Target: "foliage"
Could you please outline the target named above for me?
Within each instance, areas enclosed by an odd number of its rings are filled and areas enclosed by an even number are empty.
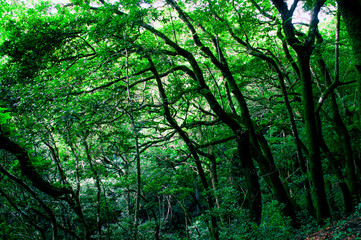
[[[357,115],[359,95],[354,88],[359,78],[357,70],[351,67],[351,46],[347,38],[347,30],[342,22],[340,30],[339,82],[334,73],[336,22],[333,5],[320,0],[298,1],[297,11],[316,11],[319,3],[322,10],[329,9],[318,25],[314,22],[298,23],[296,18],[288,19],[284,1],[223,0],[191,1],[101,1],[72,1],[68,4],[56,4],[46,1],[37,3],[11,4],[7,1],[1,2],[0,57],[0,238],[11,239],[291,239],[308,234],[308,229],[331,218],[349,214],[359,202],[360,194],[357,189],[360,183],[360,128]]]

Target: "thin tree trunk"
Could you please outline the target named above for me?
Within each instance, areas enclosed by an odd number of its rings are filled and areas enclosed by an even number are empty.
[[[83,142],[83,146],[84,145],[87,158],[91,170],[95,178],[95,183],[97,190],[97,204],[96,219],[97,223],[96,224],[98,236],[96,237],[100,240],[101,239],[102,231],[102,226],[100,218],[101,218],[101,212],[100,208],[101,200],[101,181],[97,171],[96,170],[92,162],[92,158],[90,152],[89,146],[87,142],[86,141],[86,136],[84,136]]]
[[[346,183],[340,167],[338,161],[333,155],[322,138],[320,140],[320,145],[322,150],[326,156],[329,164],[334,173],[339,180],[338,184],[339,184],[342,193],[344,204],[344,211],[347,213],[351,213],[354,209],[353,199],[350,191],[349,188]]]
[[[210,191],[209,185],[203,168],[197,152],[195,147],[193,143],[188,136],[173,118],[170,112],[168,100],[162,83],[159,74],[152,61],[150,57],[148,57],[148,62],[149,60],[151,70],[155,77],[160,95],[161,95],[162,103],[165,113],[166,118],[173,128],[176,130],[188,147],[194,159],[201,181],[206,193],[206,197],[209,209],[211,211],[213,210],[215,201]],[[210,212],[211,226],[210,232],[213,239],[218,240],[219,238],[219,233],[217,220],[215,216]]]
[[[339,109],[334,92],[332,90],[329,94],[330,112],[333,120],[332,123],[337,134],[343,150],[345,160],[346,170],[346,181],[349,189],[352,195],[353,202],[359,202],[358,192],[356,172],[355,165],[351,143],[350,137],[347,129],[344,123],[340,114]],[[338,60],[336,60],[335,67],[335,79],[332,84],[331,76],[322,57],[321,49],[316,48],[315,52],[317,62],[323,76],[323,78],[328,88],[335,84],[339,84],[338,73]],[[321,44],[323,41],[321,34],[317,34],[317,43]],[[320,140],[322,137],[322,129],[320,125],[319,128]],[[321,124],[320,117],[318,112],[316,112],[317,117],[319,121],[319,125]],[[346,206],[346,212],[350,211],[349,207]],[[338,55],[338,51],[336,46],[336,58]],[[349,204],[354,205],[353,203],[346,203],[345,201],[345,205]],[[346,199],[350,198],[347,195]],[[343,178],[339,180],[343,181]],[[338,42],[338,39],[335,41]]]
[[[10,179],[23,188],[36,200],[45,211],[48,215],[51,221],[52,229],[52,240],[56,240],[58,237],[57,238],[58,233],[57,224],[56,218],[53,211],[46,205],[44,201],[42,201],[38,195],[28,186],[20,179],[10,173],[4,168],[0,164],[0,172],[5,175]],[[16,204],[13,204],[11,200],[5,192],[1,191],[1,188],[0,190],[0,194],[4,195],[12,206],[19,212],[23,214],[26,214],[21,211],[21,210],[17,208]],[[38,226],[35,223],[34,221],[34,226]],[[29,219],[32,224],[32,221],[29,217]]]
[[[262,201],[260,187],[258,180],[258,174],[253,162],[250,152],[251,145],[246,146],[242,145],[251,143],[244,138],[243,134],[249,136],[242,129],[239,123],[230,117],[219,104],[206,84],[202,75],[202,71],[199,67],[193,55],[178,46],[174,46],[169,40],[162,37],[167,42],[175,47],[175,48],[181,55],[185,55],[191,65],[192,66],[199,84],[201,85],[203,94],[212,109],[222,121],[228,125],[233,131],[236,136],[243,168],[242,170],[245,175],[245,177],[249,192],[248,196],[250,207],[250,213],[252,220],[260,224],[261,217]],[[193,25],[185,12],[183,12],[174,0],[166,0],[178,13],[180,18],[186,25],[192,35],[194,43],[209,57],[214,65],[221,70],[222,74],[230,85],[231,91],[235,96],[241,108],[241,117],[250,133],[250,139],[256,140],[252,123],[246,102],[239,90],[230,71],[222,53],[217,43],[217,41],[213,36],[212,39],[213,45],[217,48],[220,61],[216,58],[209,48],[204,46],[199,37]],[[199,23],[198,26],[202,31],[206,31]],[[157,33],[148,27],[146,27],[154,33]],[[246,152],[241,153],[241,149]]]
[[[129,81],[129,64],[128,59],[129,61],[128,51],[129,50],[125,49],[126,53],[126,82],[127,86],[128,102],[130,106],[130,109],[128,113],[129,117],[131,121],[131,129],[132,127],[135,143],[135,147],[136,153],[135,157],[136,163],[137,185],[136,196],[135,213],[134,220],[134,239],[137,240],[139,239],[138,229],[139,221],[140,202],[141,194],[141,176],[140,155],[139,146],[138,133],[139,129],[136,128],[136,126],[133,111],[133,105],[134,103],[130,92]]]

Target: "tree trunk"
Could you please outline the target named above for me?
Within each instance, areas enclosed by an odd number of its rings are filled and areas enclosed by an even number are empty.
[[[262,173],[271,187],[276,200],[285,205],[282,210],[284,216],[290,217],[292,221],[292,225],[296,228],[298,228],[299,224],[297,220],[295,209],[295,204],[290,197],[287,191],[280,178],[278,169],[274,163],[274,159],[265,137],[262,135],[257,135],[260,146],[264,153],[264,155],[256,149],[252,149],[253,153],[258,160],[264,164],[259,164]]]
[[[309,164],[311,176],[312,184],[312,193],[318,221],[322,223],[322,220],[331,216],[330,211],[328,204],[325,190],[322,166],[320,152],[319,137],[318,137],[315,114],[315,110],[314,106],[311,73],[309,65],[310,54],[307,53],[307,48],[302,51],[297,51],[299,68],[300,68],[302,88],[303,92],[303,99],[304,115],[306,135],[307,143],[309,154]]]
[[[158,90],[162,100],[163,110],[164,108],[166,119],[169,123],[177,132],[186,144],[192,155],[195,161],[196,167],[201,180],[201,182],[205,190],[207,202],[209,209],[210,213],[209,213],[211,221],[211,225],[210,232],[212,239],[219,240],[219,233],[217,220],[215,216],[211,212],[215,205],[215,200],[211,193],[207,179],[201,162],[199,156],[193,143],[187,134],[178,124],[172,116],[170,112],[168,100],[159,74],[150,57],[148,57],[148,61],[150,65],[150,68],[155,77],[157,84]]]
[[[307,36],[302,41],[296,36],[295,31],[296,30],[292,22],[292,16],[298,1],[294,1],[291,8],[289,10],[286,2],[282,0],[271,0],[281,15],[282,19],[282,26],[288,44],[294,49],[297,54],[298,70],[299,68],[302,88],[305,128],[307,143],[308,147],[310,172],[312,183],[312,193],[318,221],[321,222],[324,218],[328,218],[331,214],[327,201],[324,183],[319,144],[314,109],[311,72],[309,64],[319,20],[318,19],[318,14],[325,1],[325,0],[314,0],[311,12],[311,20],[308,29]]]
[[[358,92],[357,95],[357,111],[356,109],[357,115],[357,124],[360,130],[361,128],[361,50],[360,52],[361,46],[361,0],[337,0],[339,7],[340,12],[345,24],[347,32],[348,32],[349,38],[353,51],[354,58],[355,62],[355,66],[358,70],[357,87]]]
[[[353,201],[354,203],[358,202],[358,197],[357,180],[354,160],[350,137],[347,129],[344,123],[340,114],[339,109],[334,91],[333,89],[329,94],[329,107],[330,113],[332,117],[332,123],[337,134],[343,150],[344,160],[346,160],[341,162],[346,165],[346,180],[349,191],[343,191],[344,194],[351,193],[353,197],[349,196],[344,196],[345,202],[345,206],[346,212],[350,212],[351,208],[353,208]],[[334,84],[338,85],[338,67],[336,67],[335,76],[335,80],[332,84],[331,75],[327,68],[325,61],[322,57],[322,53],[320,48],[315,48],[315,57],[322,74],[322,77],[327,87],[330,88]],[[322,145],[324,145],[323,149],[328,148],[323,138],[320,116],[318,111],[316,111],[317,120],[319,124],[319,137]],[[323,41],[321,34],[317,34],[317,43],[321,44]],[[336,174],[342,183],[344,182],[344,178],[342,173]],[[338,162],[333,160],[335,167],[339,168],[341,164],[337,163]],[[347,202],[346,199],[351,200],[351,202]],[[330,157],[328,161],[332,161]]]
[[[352,47],[355,60],[355,65],[361,75],[361,72],[361,30],[361,0],[337,0],[341,14],[343,19],[349,36],[350,42]]]
[[[293,112],[287,93],[286,85],[285,84],[283,75],[278,67],[274,61],[272,65],[278,74],[278,76],[282,93],[285,103],[286,108],[290,119],[292,131],[294,138],[296,146],[297,157],[298,163],[302,172],[302,174],[307,175],[307,166],[305,158],[303,155],[302,148],[304,146],[299,136],[297,127]],[[293,59],[289,51],[287,43],[284,40],[284,38],[280,30],[279,30],[277,34],[282,43],[283,49],[288,60],[299,79],[300,77],[300,72],[299,68],[297,64]],[[305,191],[305,196],[306,208],[309,213],[313,216],[315,216],[315,209],[313,205],[312,200],[310,188],[310,183],[307,178],[302,184]]]
[[[130,117],[131,126],[133,133],[135,145],[135,153],[136,166],[137,184],[135,209],[134,220],[134,239],[137,240],[139,239],[138,229],[139,223],[140,201],[141,197],[141,174],[140,157],[139,144],[138,133],[139,129],[137,129],[135,122],[133,105],[134,103],[131,94],[129,84],[129,66],[128,51],[129,50],[125,49],[126,55],[126,83],[127,89],[128,101],[130,108],[128,113],[129,119]]]
[[[254,165],[251,154],[250,144],[248,131],[243,133],[242,134],[240,129],[237,133],[236,137],[238,153],[241,159],[241,170],[242,174],[245,178],[246,185],[248,186],[247,190],[248,192],[247,196],[251,219],[255,221],[258,225],[261,222],[262,204],[261,194],[259,181],[257,171]]]

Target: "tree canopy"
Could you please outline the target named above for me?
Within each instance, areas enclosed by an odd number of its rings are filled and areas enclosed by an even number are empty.
[[[307,233],[304,227],[353,213],[360,201],[361,137],[361,70],[360,65],[361,23],[356,9],[361,9],[360,0],[350,7],[350,1],[300,0],[289,1],[225,0],[163,0],[85,1],[73,0],[68,3],[4,1],[0,3],[1,23],[0,38],[0,236],[4,239],[287,239]],[[298,18],[296,12],[308,14],[307,20]]]

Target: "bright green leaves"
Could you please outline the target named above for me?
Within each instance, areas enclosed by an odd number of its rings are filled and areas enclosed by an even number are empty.
[[[29,79],[35,76],[39,70],[44,69],[47,65],[47,63],[53,59],[53,54],[56,48],[66,37],[63,32],[60,31],[55,22],[51,23],[46,20],[36,20],[32,17],[19,17],[19,20],[15,22],[13,20],[9,20],[6,24],[7,38],[0,46],[0,54],[5,55],[9,57],[9,64],[17,65],[18,69],[14,73],[17,77],[17,81],[24,81],[25,79]]]
[[[0,135],[4,136],[13,135],[15,134],[13,132],[15,128],[14,125],[15,124],[11,121],[10,121],[12,118],[11,112],[6,108],[4,108],[0,107]]]
[[[0,106],[0,125],[5,124],[11,119],[11,116],[9,112],[5,112],[8,110],[5,108],[1,108]]]
[[[31,153],[33,163],[38,171],[47,175],[56,183],[62,180],[61,169],[74,189],[79,188],[79,198],[84,209],[85,220],[78,212],[66,211],[64,216],[59,209],[68,203],[54,205],[57,220],[61,226],[64,218],[79,235],[83,234],[78,225],[79,221],[96,223],[95,212],[99,209],[102,229],[111,235],[113,230],[109,226],[131,232],[135,193],[137,182],[135,135],[138,136],[142,178],[141,201],[143,228],[154,235],[155,224],[159,222],[160,238],[164,238],[173,220],[165,217],[164,209],[177,209],[179,216],[187,221],[187,226],[201,226],[200,231],[207,232],[206,219],[209,212],[223,221],[219,228],[224,237],[233,231],[228,225],[240,227],[245,226],[244,201],[249,193],[241,171],[240,159],[245,156],[238,156],[234,134],[221,119],[232,110],[236,125],[242,112],[235,99],[237,87],[245,97],[257,134],[266,136],[281,177],[293,182],[287,186],[301,199],[300,174],[296,170],[292,177],[287,176],[295,165],[295,147],[277,73],[271,65],[257,57],[273,58],[280,67],[280,74],[287,79],[286,83],[302,140],[302,111],[296,99],[301,91],[296,81],[297,77],[284,54],[281,43],[275,34],[278,23],[261,14],[250,1],[177,1],[179,6],[187,13],[201,43],[196,43],[191,33],[176,11],[168,5],[156,5],[157,1],[145,3],[133,0],[91,6],[84,1],[74,6],[58,6],[50,13],[46,5],[13,18],[7,15],[1,41],[1,99],[6,103],[0,111],[0,124],[6,125],[10,122],[16,122],[20,133],[36,152]],[[191,141],[187,145],[165,117],[163,101],[146,57],[151,57],[160,76],[171,117],[182,129]],[[199,179],[200,167],[196,165],[189,153],[189,145],[193,144],[201,166],[211,187],[206,192]],[[227,114],[223,116],[214,114],[204,95],[213,96]],[[266,183],[262,181],[262,196],[265,201],[273,198]],[[207,196],[217,198],[217,206],[205,212]],[[272,15],[274,10],[269,2],[258,1],[262,9]],[[229,95],[225,86],[231,75],[235,82]],[[199,89],[199,81],[202,77],[209,88]],[[180,239],[182,230],[177,226],[173,238]],[[279,206],[272,201],[265,205],[274,210]],[[350,106],[354,96],[351,92],[345,99]],[[202,52],[201,44],[210,50],[211,54]],[[158,30],[147,31],[145,23]],[[273,222],[267,217],[273,213],[265,211],[266,221]],[[97,198],[97,177],[101,196]],[[229,30],[242,41],[236,42]],[[333,56],[327,47],[327,58]],[[223,70],[227,63],[230,71]],[[203,207],[198,213],[193,209]],[[324,124],[324,131],[331,132]],[[116,217],[109,217],[114,210]],[[136,121],[131,127],[131,118]],[[213,175],[216,171],[218,183]],[[284,224],[277,220],[272,223]],[[336,150],[336,145],[328,145]],[[197,220],[194,215],[202,215]]]

